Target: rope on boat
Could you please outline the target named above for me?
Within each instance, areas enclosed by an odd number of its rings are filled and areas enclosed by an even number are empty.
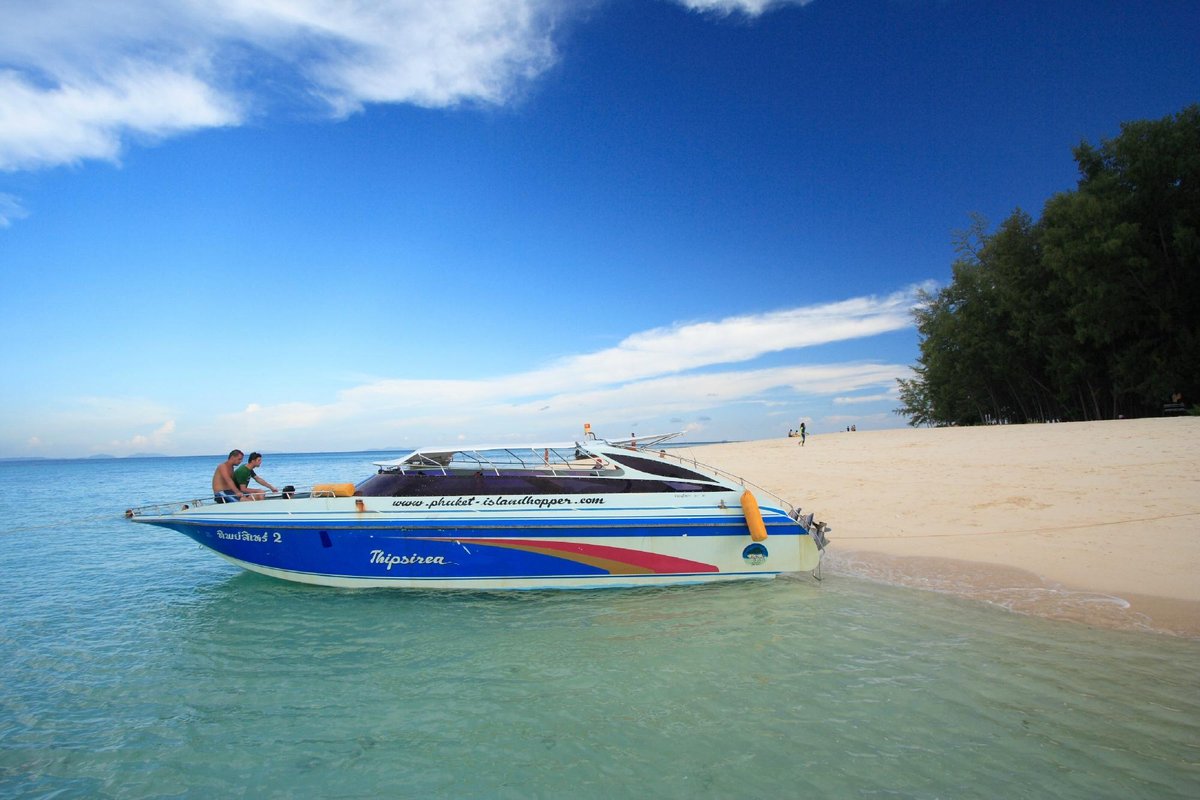
[[[80,517],[71,517],[60,519],[56,522],[12,527],[5,526],[0,528],[0,536],[11,535],[41,531],[60,531],[79,524],[94,524],[114,521],[114,516],[111,512]]]

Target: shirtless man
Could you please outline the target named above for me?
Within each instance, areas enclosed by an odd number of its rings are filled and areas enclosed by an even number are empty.
[[[212,484],[214,500],[219,503],[235,502],[241,500],[244,493],[237,487],[233,474],[233,469],[239,465],[243,459],[243,452],[236,449],[231,452],[226,460],[217,466],[213,476]]]

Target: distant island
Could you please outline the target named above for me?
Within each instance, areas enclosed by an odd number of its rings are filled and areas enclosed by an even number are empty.
[[[134,453],[127,456],[117,456],[110,454],[101,453],[85,457],[88,459],[104,459],[127,458],[162,458],[169,457],[164,454],[156,453]]]
[[[0,456],[0,463],[11,462],[72,460],[112,460],[124,458],[167,458],[172,457],[158,453],[137,453],[126,456],[119,456],[103,453],[80,457],[15,456]]]

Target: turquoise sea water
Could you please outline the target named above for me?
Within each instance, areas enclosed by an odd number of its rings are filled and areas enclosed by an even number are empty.
[[[1188,798],[1200,797],[1200,642],[1026,617],[979,603],[832,574],[751,584],[646,590],[503,594],[352,591],[294,585],[239,571],[177,534],[124,521],[120,513],[131,504],[201,496],[219,457],[0,463],[0,797],[507,798],[553,797]],[[370,470],[371,454],[270,455],[261,471],[275,484],[357,480]]]

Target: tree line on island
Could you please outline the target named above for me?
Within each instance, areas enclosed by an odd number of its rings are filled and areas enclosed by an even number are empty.
[[[914,314],[920,338],[920,354],[911,379],[899,379],[900,409],[912,425],[960,425],[1090,420],[1153,416],[1193,406],[1200,397],[1200,104],[1160,120],[1124,123],[1118,136],[1095,147],[1083,142],[1073,151],[1080,175],[1077,188],[1048,199],[1037,221],[1019,208],[992,233],[979,216],[957,237],[951,284],[923,294]]]

